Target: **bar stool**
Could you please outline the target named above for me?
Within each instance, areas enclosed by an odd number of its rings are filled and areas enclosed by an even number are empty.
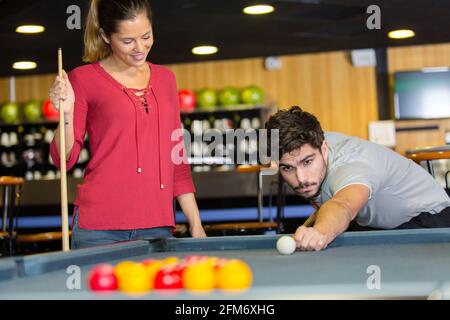
[[[244,233],[248,231],[255,231],[259,232],[262,230],[277,230],[278,223],[270,219],[269,221],[264,221],[263,212],[263,175],[264,169],[268,169],[269,165],[240,165],[236,167],[236,172],[244,174],[257,174],[256,194],[257,198],[257,221],[251,222],[226,223],[222,224],[205,225],[204,228],[205,232],[217,232],[226,235],[230,233]]]
[[[0,185],[2,189],[2,229],[0,233],[0,238],[3,242],[1,255],[14,255],[14,245],[16,234],[15,227],[20,205],[20,199],[22,192],[22,188],[24,183],[24,179],[19,177],[3,176],[0,179]]]
[[[277,211],[276,215],[278,223],[277,229],[277,233],[284,233],[285,229],[284,223],[285,217],[284,213],[285,209],[286,197],[287,189],[286,184],[280,172],[278,172],[278,176],[277,183],[278,187],[277,194]]]
[[[405,153],[406,157],[414,161],[419,164],[423,161],[426,161],[428,171],[433,177],[435,176],[432,161],[435,160],[450,159],[450,145],[445,146],[426,148],[421,149],[409,150]]]
[[[258,222],[261,223],[263,222],[263,179],[262,170],[264,167],[260,165],[239,165],[236,169],[237,174],[238,173],[252,173],[257,175],[257,182],[256,186],[257,192],[257,208]]]

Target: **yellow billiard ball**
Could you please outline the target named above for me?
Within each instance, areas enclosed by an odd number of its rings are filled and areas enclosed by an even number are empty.
[[[192,291],[196,293],[208,292],[214,289],[216,284],[216,274],[214,266],[210,261],[205,261],[191,264],[186,266],[183,272],[182,277],[183,288],[189,291]]]
[[[217,284],[218,288],[226,291],[231,290],[244,290],[250,287],[253,280],[253,276],[252,271],[248,264],[241,260],[237,259],[231,259],[218,268],[217,273]]]

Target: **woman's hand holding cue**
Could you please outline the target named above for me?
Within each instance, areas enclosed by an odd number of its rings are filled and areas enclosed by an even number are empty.
[[[65,139],[66,153],[66,157],[69,157],[71,151],[74,143],[73,115],[74,106],[75,98],[74,91],[67,75],[63,69],[62,76],[63,77],[57,76],[49,92],[51,101],[56,108],[59,109],[60,103],[64,111]],[[59,125],[55,132],[55,141],[59,153],[60,151],[60,137],[59,130]]]
[[[62,103],[65,117],[65,119],[72,118],[74,106],[75,98],[74,92],[71,84],[68,77],[67,73],[63,70],[63,77],[57,76],[50,90],[50,98],[53,105],[58,109],[60,102]]]

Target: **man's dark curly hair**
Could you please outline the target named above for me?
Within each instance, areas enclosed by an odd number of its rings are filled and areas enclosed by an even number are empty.
[[[272,129],[278,129],[279,141],[279,155],[281,158],[284,154],[289,153],[307,144],[311,145],[313,148],[320,149],[324,140],[324,133],[319,122],[315,116],[303,110],[298,106],[293,106],[287,110],[281,110],[270,117],[266,124],[266,128],[268,131],[268,151],[270,151],[271,145],[270,141]]]

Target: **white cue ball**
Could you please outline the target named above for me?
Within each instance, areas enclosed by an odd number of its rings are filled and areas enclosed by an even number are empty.
[[[292,236],[281,236],[277,241],[276,246],[279,253],[285,255],[289,255],[293,253],[296,249],[296,243]]]

